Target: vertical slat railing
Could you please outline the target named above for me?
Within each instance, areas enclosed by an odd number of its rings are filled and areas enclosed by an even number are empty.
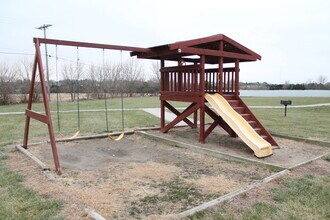
[[[238,82],[236,82],[237,74],[235,70],[235,68],[223,68],[223,73],[219,75],[219,69],[205,69],[205,92],[210,93],[215,93],[232,94],[236,94],[239,88],[237,88]],[[222,91],[220,91],[220,84],[222,87]],[[220,78],[218,77],[222,77],[222,79]]]
[[[190,66],[166,67],[161,69],[162,82],[161,85],[161,93],[162,91],[169,92],[197,92],[200,90],[199,87],[199,70],[197,65],[192,65]]]

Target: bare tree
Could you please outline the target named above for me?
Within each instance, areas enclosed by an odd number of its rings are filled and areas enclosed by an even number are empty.
[[[65,88],[64,89],[70,93],[72,103],[74,100],[75,102],[77,92],[79,92],[79,90],[78,86],[80,86],[80,81],[83,75],[83,64],[77,65],[74,63],[69,63],[62,66],[62,75],[64,80]]]
[[[103,97],[104,86],[106,78],[103,70],[102,66],[99,66],[91,65],[88,71],[87,75],[89,75],[90,82],[87,89],[89,94],[91,94],[92,98],[97,98],[99,99]]]
[[[32,71],[33,65],[33,61],[24,58],[18,63],[16,68],[17,68],[19,76],[19,77],[22,81],[21,87],[20,90],[21,96],[21,100],[22,102],[26,102],[27,100],[27,95],[25,95],[29,93]],[[33,100],[40,100],[41,88],[36,86],[34,92],[33,96]]]
[[[317,78],[317,82],[322,85],[326,84],[327,82],[327,77],[323,75],[321,75]]]
[[[284,89],[289,89],[290,87],[290,81],[286,80],[288,81],[285,81],[283,88]]]
[[[129,97],[132,97],[134,92],[137,92],[138,86],[140,81],[143,81],[144,78],[142,72],[143,74],[143,69],[141,64],[135,59],[130,59],[124,63],[122,67],[121,79],[124,84],[124,92],[126,92]]]
[[[12,102],[11,98],[11,94],[15,93],[15,86],[13,86],[13,84],[17,79],[17,70],[16,72],[13,68],[9,68],[7,64],[5,63],[0,63],[0,104],[7,105],[5,104],[9,104]]]
[[[154,81],[160,83],[160,62],[158,61],[153,61],[151,65],[152,77],[151,81]]]
[[[120,64],[112,64],[108,62],[104,64],[103,71],[105,79],[105,83],[104,88],[106,91],[106,92],[110,92],[114,97],[118,91],[118,87],[119,87],[118,83],[119,83],[122,65]]]

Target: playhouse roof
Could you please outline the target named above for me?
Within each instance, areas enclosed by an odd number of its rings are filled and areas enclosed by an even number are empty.
[[[222,34],[212,36],[190,40],[177,42],[148,48],[148,52],[135,51],[131,52],[131,56],[137,56],[137,58],[151,59],[155,59],[160,60],[160,59],[176,61],[181,60],[188,62],[197,62],[200,60],[195,56],[205,55],[205,62],[209,64],[214,64],[218,63],[218,58],[223,57],[225,63],[235,62],[236,58],[240,60],[240,62],[252,61],[261,60],[261,56],[251,50],[228,37]],[[220,45],[223,45],[223,49],[221,51]]]

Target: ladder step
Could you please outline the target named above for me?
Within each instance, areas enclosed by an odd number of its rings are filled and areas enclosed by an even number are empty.
[[[232,100],[236,100],[236,96],[234,95],[228,94],[224,94],[223,96],[227,101]]]
[[[252,128],[256,128],[257,126],[257,125],[256,121],[247,121]]]
[[[239,100],[227,100],[229,104],[233,107],[238,107],[240,103]]]
[[[246,107],[233,107],[233,108],[236,112],[240,114],[244,112],[245,108]]]
[[[241,113],[243,114],[240,114],[244,119],[248,121],[249,120],[251,119],[251,114],[245,113]]]
[[[260,128],[254,128],[254,129],[259,135],[262,131],[262,129]]]

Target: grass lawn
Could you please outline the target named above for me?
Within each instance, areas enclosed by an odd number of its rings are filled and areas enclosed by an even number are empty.
[[[330,106],[325,106],[323,107],[297,108],[292,108],[288,109],[286,118],[284,115],[284,109],[252,109],[256,116],[267,129],[272,133],[288,136],[318,140],[323,141],[330,142],[330,133],[329,129],[330,119]]]
[[[23,187],[21,183],[24,179],[7,169],[3,162],[6,158],[2,147],[15,142],[22,142],[25,120],[25,115],[0,115],[0,200],[0,219],[58,219],[57,215],[63,205],[61,201],[42,198],[32,191]],[[317,178],[310,175],[301,179],[286,179],[283,183],[285,187],[280,189],[275,189],[272,194],[275,205],[257,203],[252,209],[245,212],[247,218],[240,215],[234,216],[221,213],[212,217],[214,219],[263,219],[266,215],[267,218],[284,219],[288,218],[295,219],[307,216],[313,217],[311,209],[326,215],[321,217],[329,218],[329,212],[323,210],[329,206],[329,178]],[[312,107],[310,108],[289,108],[285,118],[283,109],[252,109],[261,122],[273,133],[297,137],[315,139],[330,142],[329,126],[330,122],[330,107]],[[102,133],[106,131],[105,112],[81,112],[80,130],[82,134],[87,133]],[[267,97],[243,97],[244,101],[249,105],[279,105],[280,99],[291,99],[294,105],[299,105],[323,103],[330,103],[330,98],[311,98],[293,97],[289,98]],[[159,119],[141,110],[125,110],[124,116],[125,120],[125,129],[139,127],[159,126]],[[77,131],[77,112],[60,113],[61,133],[68,137]],[[124,107],[128,109],[150,107],[159,107],[159,97],[154,97],[124,98]],[[41,137],[48,140],[48,131],[46,126],[32,119],[30,137]],[[109,131],[121,131],[121,111],[109,111]],[[104,109],[104,100],[80,101],[80,109]],[[0,112],[23,112],[27,105],[25,104],[6,106],[0,106]],[[77,102],[64,102],[60,104],[60,110],[77,110]],[[108,109],[121,109],[121,99],[108,99]],[[57,114],[52,114],[55,133],[59,133],[57,121]],[[34,110],[43,111],[42,103],[34,104]],[[306,192],[302,197],[295,192],[301,191],[300,187],[306,187]],[[320,194],[320,201],[313,201],[312,194]],[[172,103],[178,107],[185,107],[188,103]],[[56,102],[51,102],[51,109],[56,112]],[[299,208],[286,209],[290,204]],[[269,213],[273,213],[272,217],[268,217]],[[323,193],[328,199],[324,200]],[[199,219],[198,214],[193,217]]]
[[[138,108],[159,107],[160,105],[159,97],[124,97],[124,109]],[[85,110],[96,109],[105,109],[105,100],[80,100],[79,104],[81,109]],[[25,108],[26,108],[27,104],[18,104],[14,105],[0,106],[0,112],[24,112]],[[121,98],[107,98],[107,109],[121,109]],[[71,110],[77,110],[77,101],[73,102],[60,102],[59,107],[60,111]],[[33,109],[36,111],[44,111],[43,103],[33,103]],[[56,112],[57,108],[57,104],[55,100],[50,103],[51,110]],[[187,106],[187,103],[179,102],[173,102],[173,106],[182,107]]]

